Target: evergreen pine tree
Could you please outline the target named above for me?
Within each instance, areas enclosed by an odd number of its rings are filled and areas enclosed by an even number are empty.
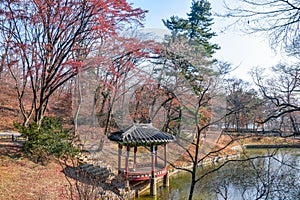
[[[216,50],[220,48],[217,44],[213,44],[208,41],[214,36],[216,36],[216,32],[212,32],[211,27],[213,24],[213,20],[211,12],[211,4],[206,0],[193,0],[190,12],[191,13],[187,13],[187,19],[180,18],[176,16],[172,16],[169,20],[163,20],[164,25],[172,32],[172,37],[184,36],[189,40],[190,45],[197,46],[202,49],[203,49],[207,57],[212,57]]]
[[[164,25],[170,30],[171,30],[172,37],[174,37],[178,36],[178,34],[183,32],[187,29],[188,25],[188,20],[182,19],[184,18],[180,18],[177,16],[173,16],[168,20],[163,20]]]

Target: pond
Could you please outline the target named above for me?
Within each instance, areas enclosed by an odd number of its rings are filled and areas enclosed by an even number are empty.
[[[220,169],[206,176],[198,182],[195,189],[194,198],[196,200],[220,200],[224,199],[237,200],[246,199],[244,200],[263,199],[278,200],[282,199],[287,200],[293,200],[300,199],[300,149],[285,149],[275,150],[277,149],[259,150],[249,150],[240,158],[248,161],[238,161],[230,162]],[[157,193],[157,197],[150,197],[148,193],[138,198],[141,200],[151,200],[155,199],[164,200],[183,200],[188,198],[190,183],[190,174],[182,171],[181,173],[174,175],[170,178],[170,188],[159,187]],[[217,165],[212,165],[212,166],[200,169],[197,173],[200,176],[218,167]]]

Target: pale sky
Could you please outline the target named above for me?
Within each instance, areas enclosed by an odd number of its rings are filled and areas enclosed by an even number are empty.
[[[232,74],[238,78],[249,80],[252,79],[248,73],[252,67],[260,66],[266,68],[270,67],[279,62],[280,58],[271,49],[268,44],[268,41],[266,37],[257,35],[248,35],[238,30],[233,28],[228,31],[222,31],[226,25],[226,20],[214,17],[214,23],[213,29],[218,35],[211,40],[222,48],[215,53],[215,58],[231,63],[235,67],[239,66]],[[162,19],[167,19],[174,15],[186,18],[186,13],[190,12],[191,0],[128,0],[128,2],[132,3],[137,7],[148,10],[150,11],[146,15],[145,28],[150,29],[150,28],[161,29],[166,29],[162,23]],[[220,12],[224,11],[222,0],[211,0],[212,12]]]

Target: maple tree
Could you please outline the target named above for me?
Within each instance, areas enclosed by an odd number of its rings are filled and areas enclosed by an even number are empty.
[[[19,105],[24,121],[23,125],[28,125],[31,119],[40,125],[46,111],[51,96],[58,88],[71,79],[80,71],[90,66],[85,61],[93,51],[95,46],[108,38],[117,36],[119,31],[128,24],[133,23],[140,23],[144,16],[145,11],[138,8],[134,8],[124,0],[110,0],[106,1],[84,0],[28,0],[24,1],[14,0],[3,0],[0,5],[1,39],[6,46],[6,53],[1,49],[3,67],[7,68],[10,72],[15,81],[15,87],[18,95]]]
[[[125,94],[130,90],[131,84],[131,80],[138,76],[141,76],[140,72],[143,67],[138,65],[149,59],[150,54],[154,54],[159,50],[159,46],[153,40],[145,40],[134,33],[129,31],[125,35],[108,39],[98,47],[97,52],[92,58],[90,62],[91,68],[78,75],[81,77],[77,82],[76,90],[74,95],[77,100],[75,103],[75,127],[77,123],[88,125],[91,127],[95,127],[99,125],[104,128],[105,135],[108,133],[111,126],[114,126],[114,120],[112,110],[114,109],[116,102],[123,106],[125,102],[123,100]],[[118,113],[118,118],[122,117],[122,113]]]

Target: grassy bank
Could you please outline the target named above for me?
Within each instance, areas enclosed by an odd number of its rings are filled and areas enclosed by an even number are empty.
[[[70,193],[69,185],[65,178],[65,176],[60,165],[55,161],[53,161],[46,166],[37,165],[23,156],[20,143],[7,142],[0,141],[0,200],[14,199],[19,200],[19,199],[26,200],[39,199],[44,200],[69,199],[69,191]],[[216,148],[221,148],[225,146],[233,139],[235,140],[223,150],[216,154],[211,155],[208,159],[211,159],[217,156],[236,155],[239,148],[233,148],[242,146],[251,145],[300,145],[298,138],[261,137],[263,136],[241,137],[233,138],[229,136],[222,136],[219,140]],[[178,166],[190,166],[189,158],[184,153],[175,164]],[[189,150],[193,152],[194,148]]]
[[[5,142],[0,142],[0,200],[20,200],[18,199],[27,200],[39,199],[42,200],[60,200],[69,199],[68,192],[68,183],[66,180],[61,167],[57,162],[53,161],[46,166],[37,165],[31,161],[24,157],[21,151],[21,147],[19,143]]]

